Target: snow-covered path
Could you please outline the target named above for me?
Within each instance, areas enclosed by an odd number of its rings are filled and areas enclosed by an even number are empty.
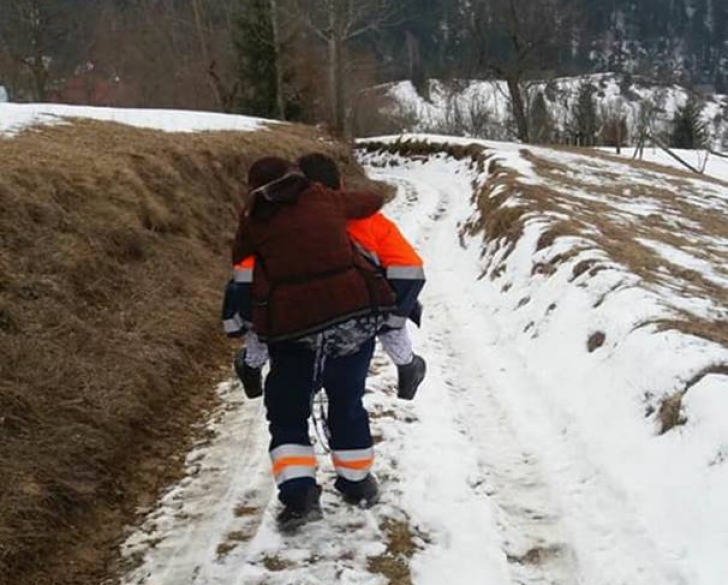
[[[480,279],[479,249],[461,247],[458,225],[470,215],[471,177],[464,164],[437,158],[425,163],[415,162],[371,170],[374,176],[397,184],[401,193],[387,211],[425,256],[429,283],[423,299],[427,312],[425,328],[415,334],[417,350],[428,359],[429,375],[414,403],[400,403],[393,397],[394,369],[381,354],[376,357],[367,400],[377,441],[377,473],[384,489],[382,504],[366,511],[342,505],[331,488],[332,470],[322,453],[320,458],[325,520],[304,528],[298,535],[281,537],[272,523],[277,506],[267,468],[266,435],[261,404],[243,401],[240,389],[230,383],[220,388],[225,406],[211,425],[212,439],[189,455],[192,474],[170,492],[126,545],[126,555],[141,562],[126,576],[125,585],[214,585],[383,584],[450,585],[492,584],[677,585],[695,582],[682,566],[679,552],[671,556],[658,544],[629,499],[598,465],[566,414],[550,401],[543,382],[517,347],[511,347],[501,329],[509,322],[497,286]]]

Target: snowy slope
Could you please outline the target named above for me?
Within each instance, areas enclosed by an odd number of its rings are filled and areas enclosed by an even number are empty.
[[[391,99],[382,113],[409,122],[408,131],[422,132],[457,133],[492,139],[505,140],[514,138],[514,130],[511,118],[508,91],[504,81],[473,81],[465,80],[446,83],[436,80],[430,80],[427,99],[420,95],[409,80],[386,86],[386,93]],[[600,112],[619,110],[625,116],[630,137],[634,135],[640,113],[640,102],[651,101],[659,111],[655,130],[665,132],[677,108],[685,104],[689,93],[678,85],[660,86],[634,78],[626,84],[619,76],[612,74],[596,74],[576,77],[559,78],[546,82],[535,82],[528,85],[525,93],[531,101],[539,93],[543,94],[550,119],[558,132],[565,133],[569,127],[570,113],[582,85],[591,84],[596,90],[594,96]],[[703,114],[714,145],[718,146],[728,138],[728,96],[717,95],[707,100]],[[474,117],[482,121],[473,123]]]
[[[62,123],[68,118],[82,118],[114,122],[142,128],[156,129],[168,132],[189,132],[223,130],[252,131],[264,128],[271,121],[250,117],[203,112],[145,109],[106,108],[47,104],[22,104],[0,103],[0,136],[14,134],[26,128],[37,125]]]
[[[485,143],[488,164],[477,180],[491,186],[482,196],[496,199],[511,189],[497,209],[526,208],[523,230],[513,246],[489,239],[474,261],[481,265],[483,281],[455,305],[474,321],[487,314],[480,327],[468,323],[473,347],[495,337],[498,345],[520,357],[523,370],[533,378],[523,386],[504,373],[499,389],[518,416],[521,426],[558,488],[568,527],[573,531],[576,558],[587,583],[640,582],[630,567],[630,552],[619,547],[636,538],[628,547],[656,563],[648,571],[651,583],[723,583],[728,566],[721,552],[728,547],[728,501],[722,494],[728,493],[728,344],[725,340],[728,306],[728,185],[717,184],[563,151],[530,148],[531,156],[519,146]],[[659,414],[661,398],[682,395],[681,425],[661,434]],[[430,164],[372,155],[368,162],[384,165],[384,174],[418,175]],[[602,234],[602,230],[628,242],[630,234],[643,245],[638,272]],[[671,319],[714,324],[723,331],[723,343],[696,334],[699,328],[648,325]],[[543,237],[559,222],[571,218],[585,222],[572,234],[562,222],[562,237]],[[480,250],[482,233],[465,230],[463,242],[468,254]],[[560,198],[560,208],[529,208],[528,197]],[[453,261],[453,274],[468,283],[468,273],[455,260],[463,252],[445,251]],[[476,225],[483,219],[479,210],[461,218],[461,226]],[[486,361],[493,353],[487,346],[471,353],[469,359]],[[609,545],[589,541],[616,529]],[[598,506],[613,517],[612,523],[594,516]],[[602,333],[601,346],[588,347],[595,334]],[[604,219],[625,224],[621,232]],[[501,183],[496,174],[511,172]],[[723,218],[716,225],[708,217]],[[667,224],[656,223],[658,214]]]
[[[273,519],[278,507],[267,468],[266,433],[261,402],[246,401],[234,382],[219,388],[224,405],[210,424],[211,439],[188,456],[189,476],[170,491],[123,547],[130,566],[125,585],[238,585],[361,584],[470,585],[474,583],[561,585],[722,585],[728,572],[726,519],[728,515],[728,376],[718,372],[700,377],[682,398],[683,423],[661,434],[656,410],[662,398],[680,391],[706,367],[728,363],[728,348],[712,340],[644,323],[670,318],[726,319],[726,305],[719,302],[725,286],[728,240],[707,230],[680,201],[660,194],[680,185],[689,204],[712,216],[726,213],[728,186],[566,151],[534,149],[530,154],[515,144],[485,143],[483,166],[441,155],[408,157],[383,153],[361,155],[372,176],[395,184],[399,194],[386,210],[425,256],[429,280],[423,299],[428,314],[423,330],[415,333],[415,347],[429,360],[429,375],[414,403],[401,403],[394,396],[394,369],[381,354],[376,357],[365,403],[372,413],[377,453],[376,471],[383,486],[383,503],[369,511],[343,506],[331,486],[332,468],[322,451],[319,460],[326,518],[290,537],[276,533]],[[627,228],[658,261],[636,271],[600,233],[615,228],[591,215],[589,204]],[[525,220],[517,238],[482,238],[483,196],[498,201],[491,214],[515,209]],[[668,222],[688,221],[691,235],[703,250],[685,251],[684,242],[670,240],[648,219],[660,212]],[[555,221],[579,217],[578,232],[544,239]],[[555,199],[562,210],[531,208],[539,194]],[[689,274],[675,276],[686,262],[707,281]],[[595,332],[604,333],[601,346],[587,347]],[[618,189],[601,190],[607,172]],[[469,142],[445,137],[430,137],[430,141]],[[626,195],[619,177],[634,190]],[[672,278],[655,278],[668,269]]]

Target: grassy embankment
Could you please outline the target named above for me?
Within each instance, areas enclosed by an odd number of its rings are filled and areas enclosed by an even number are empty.
[[[180,472],[185,447],[193,440],[193,423],[200,420],[214,402],[214,379],[226,373],[231,347],[222,336],[219,320],[220,294],[229,272],[229,244],[234,230],[240,194],[249,165],[260,156],[272,154],[293,158],[314,150],[331,153],[343,164],[350,183],[363,182],[363,175],[347,148],[310,128],[286,125],[249,133],[223,132],[172,134],[80,119],[72,124],[38,128],[12,138],[0,138],[0,438],[0,585],[96,583],[105,575],[123,527],[138,507],[152,504],[162,487]]]

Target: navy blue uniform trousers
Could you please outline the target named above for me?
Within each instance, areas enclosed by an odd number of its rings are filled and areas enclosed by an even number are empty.
[[[293,502],[304,494],[316,481],[316,457],[310,440],[308,421],[311,414],[311,401],[314,392],[323,386],[328,398],[328,423],[333,464],[340,482],[358,482],[366,478],[373,463],[373,453],[368,414],[362,403],[366,380],[376,341],[372,337],[353,354],[341,357],[317,359],[315,352],[300,344],[287,342],[270,345],[271,370],[266,380],[264,397],[271,438],[270,449],[273,470],[279,489],[279,498],[285,505]]]

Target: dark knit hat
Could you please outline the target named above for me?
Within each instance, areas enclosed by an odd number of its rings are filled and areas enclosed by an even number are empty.
[[[305,176],[312,181],[318,182],[333,190],[339,190],[341,187],[341,176],[336,161],[331,157],[323,153],[317,152],[308,154],[298,159],[297,164]]]

